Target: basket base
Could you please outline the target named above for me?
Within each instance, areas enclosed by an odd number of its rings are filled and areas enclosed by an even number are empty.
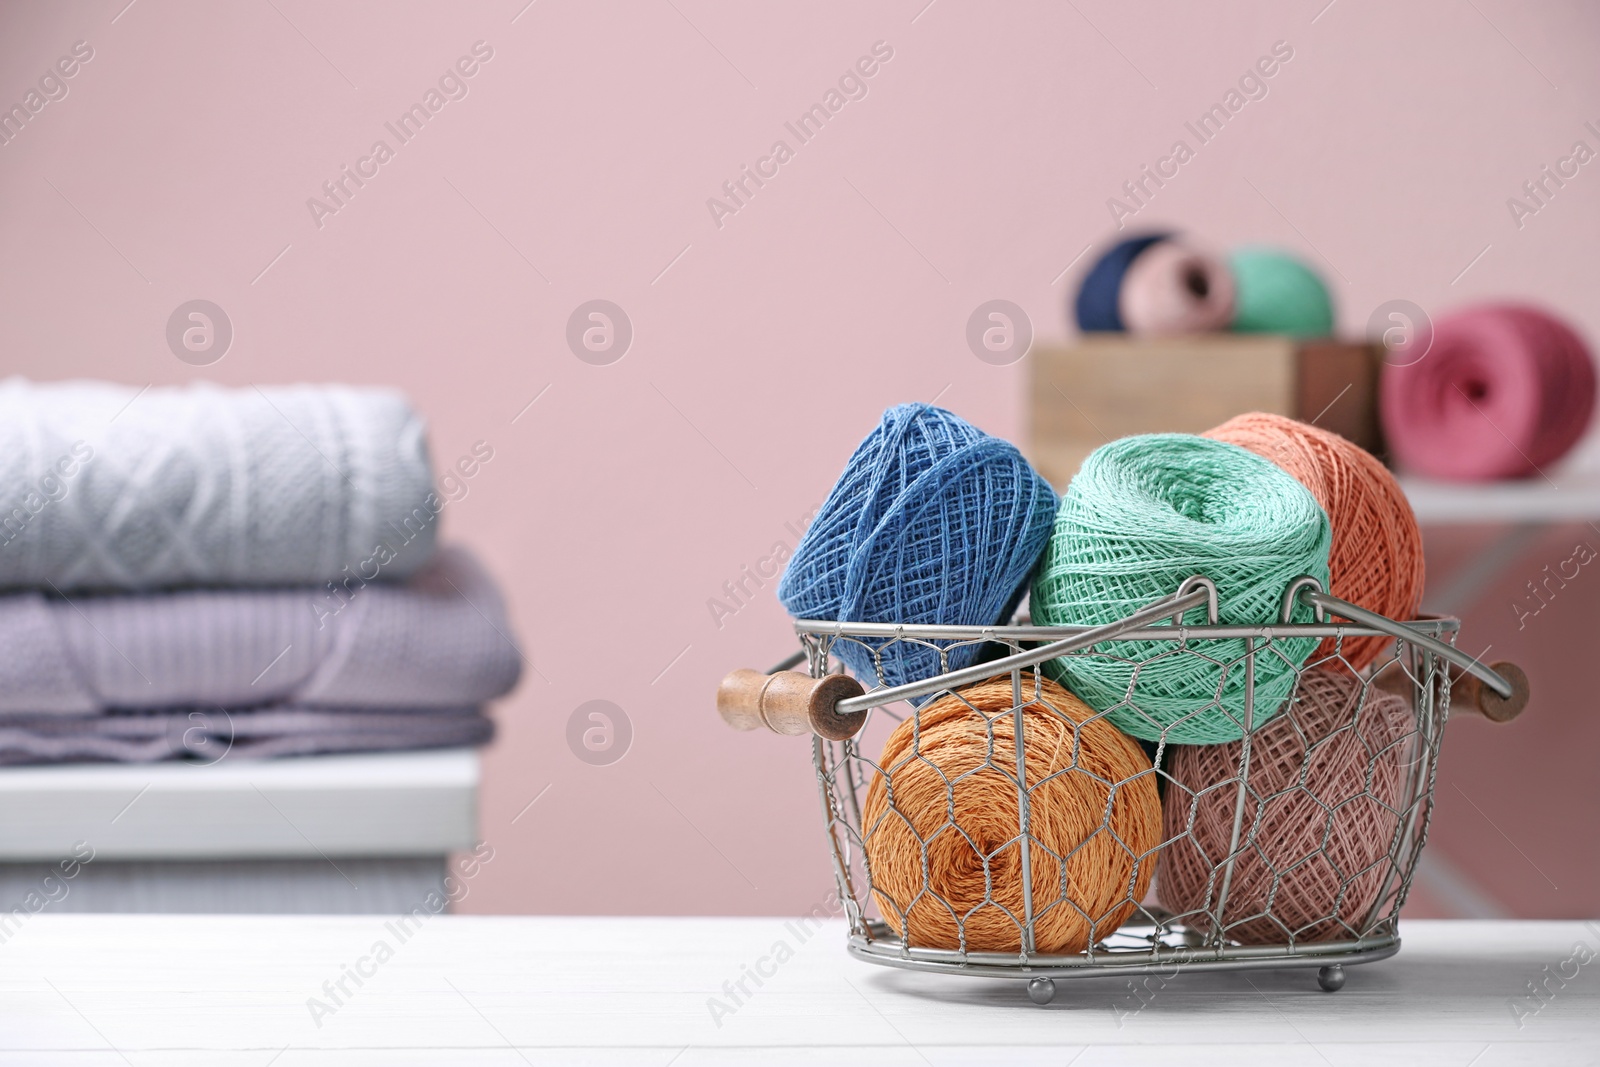
[[[1394,957],[1402,945],[1398,934],[1386,933],[1357,940],[1285,946],[1206,945],[1198,935],[1181,927],[1128,924],[1119,931],[1111,945],[1097,946],[1096,951],[1064,956],[1006,954],[906,947],[883,923],[868,921],[866,932],[851,934],[847,948],[853,957],[873,964],[923,972],[1003,979],[1029,979],[1029,997],[1042,1005],[1054,996],[1054,982],[1062,979],[1120,977],[1157,973],[1170,978],[1182,972],[1276,969],[1317,967],[1320,987],[1331,992],[1343,987],[1346,967]]]

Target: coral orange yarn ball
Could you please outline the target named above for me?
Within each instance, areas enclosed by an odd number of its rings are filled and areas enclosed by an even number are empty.
[[[1330,594],[1398,621],[1413,619],[1419,607],[1424,583],[1424,563],[1420,531],[1411,507],[1397,481],[1376,457],[1339,435],[1283,416],[1257,412],[1235,417],[1202,435],[1240,446],[1276,463],[1307,487],[1328,514],[1333,536],[1330,557]],[[1375,661],[1392,641],[1385,637],[1345,638],[1342,649],[1343,659],[1358,671]],[[1339,643],[1328,637],[1319,647],[1312,660],[1335,654]]]

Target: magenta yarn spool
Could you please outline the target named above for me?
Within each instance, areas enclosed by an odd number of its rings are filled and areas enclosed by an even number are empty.
[[[1564,456],[1583,435],[1595,409],[1597,385],[1593,356],[1574,330],[1548,313],[1526,305],[1498,304],[1472,307],[1435,322],[1431,347],[1413,363],[1383,368],[1380,407],[1386,437],[1400,467],[1439,479],[1473,481],[1532,476]]]
[[[1226,330],[1234,313],[1235,288],[1231,270],[1222,262],[1174,239],[1154,244],[1137,257],[1127,269],[1118,296],[1118,311],[1129,333],[1148,336],[1169,336]]]

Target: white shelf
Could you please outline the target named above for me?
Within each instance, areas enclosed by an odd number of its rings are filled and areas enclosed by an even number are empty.
[[[1486,483],[1442,482],[1406,475],[1399,479],[1421,524],[1522,523],[1552,523],[1600,520],[1600,471],[1591,469],[1557,471],[1548,478]]]
[[[264,761],[224,760],[216,764],[87,764],[16,767],[0,770],[0,863],[70,857],[75,842],[87,842],[97,859],[211,859],[437,855],[471,847],[475,839],[479,758],[475,749],[308,757]]]

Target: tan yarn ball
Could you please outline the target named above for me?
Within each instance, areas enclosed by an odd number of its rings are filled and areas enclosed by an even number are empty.
[[[896,727],[887,742],[863,809],[864,848],[873,891],[886,922],[913,947],[959,949],[974,951],[1018,951],[1024,912],[1012,684],[1009,674],[942,697]],[[1109,935],[1130,916],[1152,881],[1161,826],[1160,802],[1152,764],[1137,744],[1092,710],[1054,681],[1031,675],[1023,687],[1025,780],[1030,792],[1031,869],[1036,951],[1049,954],[1074,953]],[[984,857],[988,857],[988,902]]]
[[[1282,416],[1258,412],[1237,416],[1202,435],[1244,448],[1276,463],[1307,487],[1326,511],[1332,527],[1330,594],[1398,621],[1413,619],[1420,605],[1424,581],[1424,563],[1420,531],[1413,510],[1395,478],[1375,456],[1337,434]],[[1374,662],[1393,641],[1382,637],[1345,638],[1342,648],[1344,659],[1357,671]],[[1332,637],[1320,644],[1312,660],[1332,655],[1339,646]]]
[[[1226,936],[1243,944],[1284,944],[1292,932],[1298,942],[1354,938],[1393,872],[1389,854],[1399,823],[1405,776],[1413,771],[1403,737],[1416,729],[1410,702],[1338,668],[1306,669],[1289,708],[1251,734],[1251,762],[1240,839],[1222,921]],[[1158,899],[1188,925],[1209,932],[1218,905],[1233,826],[1242,741],[1219,745],[1173,746],[1165,765],[1171,780],[1167,790]]]

